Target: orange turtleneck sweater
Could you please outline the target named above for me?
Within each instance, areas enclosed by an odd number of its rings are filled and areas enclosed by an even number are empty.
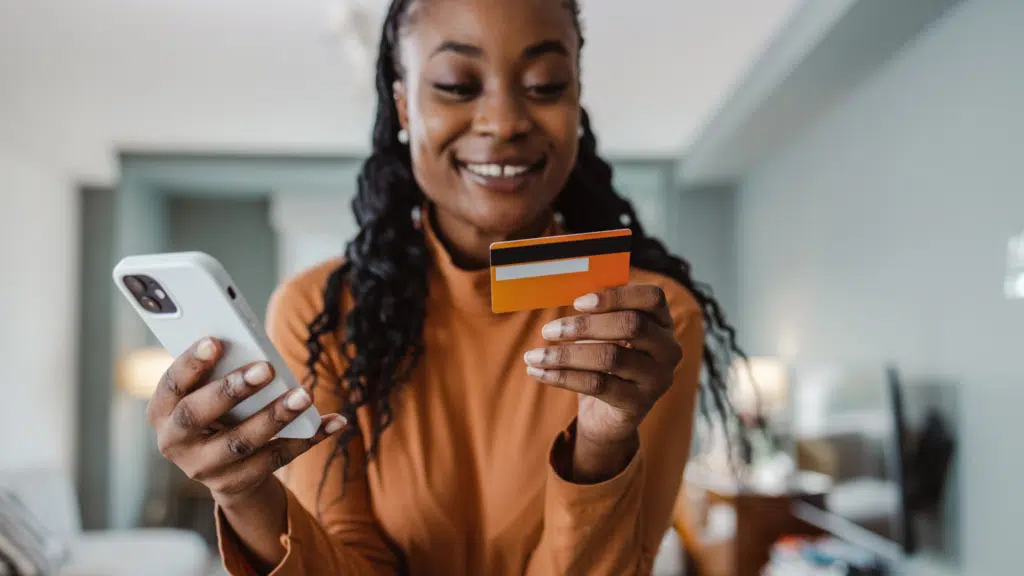
[[[496,315],[490,311],[489,270],[467,271],[456,266],[428,224],[424,229],[434,264],[429,275],[429,305],[424,329],[425,353],[412,377],[391,399],[395,419],[380,438],[377,457],[362,474],[372,426],[368,409],[360,409],[355,423],[362,433],[350,442],[349,483],[342,489],[342,458],[328,462],[334,442],[322,442],[279,473],[287,489],[287,532],[280,537],[287,554],[271,574],[285,576],[416,574],[475,575],[548,574],[617,575],[649,573],[661,540],[669,525],[688,453],[703,345],[702,315],[692,295],[672,279],[633,268],[629,282],[655,284],[665,290],[684,357],[671,388],[658,402],[640,427],[640,448],[623,472],[600,484],[578,485],[561,478],[552,463],[555,442],[566,437],[577,412],[577,395],[529,379],[522,358],[526,351],[543,345],[541,326],[575,311],[565,308]],[[323,305],[322,292],[328,276],[341,262],[332,260],[288,280],[275,292],[268,314],[268,333],[296,376],[305,374],[307,326]],[[327,340],[313,401],[321,413],[339,412],[339,397],[326,391],[337,386],[345,364],[339,352],[340,333]],[[244,554],[228,523],[218,512],[218,534],[225,567],[233,575],[249,574]],[[327,464],[328,468],[322,499],[316,497]]]

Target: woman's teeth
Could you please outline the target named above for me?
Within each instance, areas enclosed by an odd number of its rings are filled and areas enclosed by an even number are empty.
[[[519,176],[529,171],[531,167],[526,165],[510,165],[488,164],[465,164],[466,168],[473,173],[481,176],[495,178],[501,177],[508,178]]]

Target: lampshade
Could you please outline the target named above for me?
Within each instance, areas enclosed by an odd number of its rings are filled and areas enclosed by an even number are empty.
[[[738,358],[732,366],[732,385],[730,389],[730,396],[736,408],[740,413],[752,414],[758,409],[758,402],[763,413],[768,416],[776,415],[785,409],[788,399],[788,368],[781,359],[769,357],[756,357],[748,359],[749,364]]]
[[[118,362],[117,369],[117,386],[121,392],[140,398],[148,399],[152,396],[162,377],[173,361],[173,357],[161,347],[135,349]]]

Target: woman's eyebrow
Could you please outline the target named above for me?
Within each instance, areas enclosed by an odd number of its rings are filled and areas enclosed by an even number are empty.
[[[556,40],[545,40],[529,46],[523,50],[523,58],[529,60],[535,59],[543,55],[551,53],[560,54],[566,56],[570,55],[568,50],[563,42]],[[483,55],[483,50],[478,46],[462,42],[451,40],[446,40],[439,45],[430,56],[433,57],[444,52],[452,52],[469,57],[478,58]]]

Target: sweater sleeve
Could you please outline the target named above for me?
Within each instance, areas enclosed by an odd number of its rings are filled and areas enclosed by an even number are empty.
[[[704,320],[689,294],[674,301],[669,295],[676,336],[682,347],[684,358],[675,371],[673,384],[657,403],[640,426],[640,447],[626,468],[616,476],[598,484],[580,485],[567,481],[558,472],[562,467],[555,459],[570,452],[562,444],[573,442],[574,423],[554,441],[547,473],[544,526],[539,543],[531,557],[527,572],[531,576],[546,574],[624,575],[650,574],[661,539],[670,527],[672,513],[690,451],[691,430],[703,353]]]
[[[285,486],[287,495],[287,531],[279,536],[286,553],[281,563],[271,571],[273,576],[311,576],[325,574],[353,574],[364,575],[393,574],[397,572],[399,559],[379,525],[373,511],[364,465],[366,456],[362,436],[358,434],[349,442],[348,480],[343,490],[342,476],[346,464],[340,456],[332,458],[339,448],[336,437],[323,442],[295,460],[278,474]],[[300,377],[306,373],[308,325],[320,307],[319,283],[300,277],[280,287],[272,299],[267,319],[268,334],[293,373]],[[337,343],[324,341],[323,357],[317,368],[317,385],[311,390],[315,405],[321,413],[338,412],[342,405],[338,392],[340,359],[327,350],[337,350]],[[255,575],[247,560],[247,553],[219,508],[216,512],[218,541],[225,569],[233,576]]]

